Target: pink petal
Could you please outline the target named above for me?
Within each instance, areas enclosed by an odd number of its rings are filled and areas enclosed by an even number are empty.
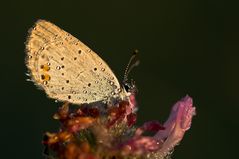
[[[195,114],[195,107],[193,107],[193,102],[191,97],[187,96],[183,98],[174,105],[171,111],[171,113],[168,120],[164,123],[165,130],[159,130],[155,136],[154,137],[156,140],[161,141],[165,141],[161,149],[160,150],[163,154],[167,154],[169,151],[173,149],[173,147],[177,145],[182,139],[184,135],[185,131],[186,131],[190,128],[191,124],[192,118]]]
[[[137,106],[136,108],[137,102],[136,101],[135,94],[131,94],[129,98],[129,100],[131,111],[133,111],[133,112],[137,110]],[[131,113],[131,112],[130,111],[130,113]]]
[[[135,95],[134,93],[130,95],[129,98],[129,104],[126,108],[126,111],[124,115],[125,115],[124,122],[126,122],[130,128],[133,124],[137,123],[136,122],[136,113],[135,113],[137,110],[136,103],[137,105]]]

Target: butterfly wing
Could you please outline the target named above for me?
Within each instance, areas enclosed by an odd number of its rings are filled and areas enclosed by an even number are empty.
[[[28,39],[26,43],[26,49],[27,57],[26,62],[33,81],[44,90],[49,97],[62,101],[68,101],[75,104],[90,103],[109,99],[110,97],[115,96],[120,92],[120,84],[112,71],[106,63],[93,51],[79,40],[50,22],[43,20],[39,20],[29,32]]]

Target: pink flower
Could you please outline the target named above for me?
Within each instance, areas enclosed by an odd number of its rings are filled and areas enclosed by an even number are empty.
[[[196,110],[194,106],[193,108],[193,102],[192,98],[187,95],[187,96],[183,98],[174,105],[171,111],[170,115],[168,119],[163,125],[165,128],[166,129],[162,131],[158,131],[158,132],[154,137],[155,139],[160,140],[166,140],[164,144],[165,147],[168,144],[169,147],[171,144],[171,147],[175,146],[183,137],[185,132],[190,128],[192,119],[193,116],[196,115]]]
[[[57,133],[46,133],[43,143],[45,146],[45,154],[58,159],[77,159],[90,158],[94,159],[111,158],[121,158],[150,159],[164,159],[182,139],[186,131],[190,128],[192,119],[195,114],[195,107],[193,107],[193,102],[191,97],[187,96],[178,101],[172,108],[169,118],[164,124],[160,124],[160,122],[156,121],[145,122],[141,127],[135,128],[134,124],[135,124],[137,118],[136,114],[137,108],[136,102],[134,94],[129,97],[129,101],[121,101],[103,111],[96,107],[84,107],[73,110],[69,109],[69,105],[66,103],[56,114],[54,118],[59,120],[61,123],[61,127]],[[144,132],[151,132],[156,134],[150,136],[146,136]]]
[[[185,132],[190,128],[191,124],[192,118],[195,114],[195,107],[193,107],[193,102],[191,97],[187,96],[186,96],[176,103],[173,107],[171,111],[171,113],[167,121],[162,125],[158,122],[157,121],[147,122],[141,127],[136,130],[135,135],[135,136],[123,144],[123,147],[127,153],[139,154],[143,154],[151,152],[155,155],[163,157],[170,153],[171,150],[181,141],[183,137]],[[144,131],[157,131],[157,132],[153,137],[143,136],[142,135]],[[155,158],[152,155],[151,158]]]
[[[185,132],[189,129],[191,125],[192,117],[196,114],[195,107],[193,107],[193,103],[192,98],[187,95],[187,96],[183,98],[174,105],[171,111],[171,113],[168,120],[163,124],[165,128],[165,130],[161,131],[160,129],[154,137],[155,139],[160,141],[163,140],[164,142],[161,149],[160,148],[160,152],[165,154],[172,150],[174,146],[175,146],[181,141],[183,137]]]

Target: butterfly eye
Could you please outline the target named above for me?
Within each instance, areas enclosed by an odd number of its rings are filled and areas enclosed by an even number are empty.
[[[124,89],[125,87],[126,92],[129,92],[129,86],[126,84],[128,83],[124,84]]]
[[[126,91],[126,92],[130,92],[132,88],[131,84],[129,83],[124,83],[123,86]]]
[[[131,78],[131,82],[123,82],[123,86],[126,92],[133,93],[137,93],[138,92],[137,88],[135,84],[135,80],[134,82]]]

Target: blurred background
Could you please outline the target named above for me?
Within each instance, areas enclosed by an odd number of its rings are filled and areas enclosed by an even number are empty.
[[[138,48],[139,52],[140,66],[134,69],[130,76],[136,81],[139,91],[137,98],[139,106],[138,119],[137,125],[150,120],[158,120],[163,123],[168,117],[171,107],[176,101],[188,94],[193,98],[197,111],[197,115],[193,120],[191,129],[187,132],[180,145],[175,148],[172,158],[177,159],[213,159],[236,158],[239,120],[238,121],[239,109],[239,53],[239,43],[238,2],[218,0],[183,0],[179,1],[167,0],[150,0],[146,1],[134,0],[111,0],[92,1],[74,0],[28,1],[7,0],[0,3],[0,16],[1,22],[0,27],[1,75],[1,100],[0,117],[1,123],[0,146],[1,158],[13,159],[17,158],[32,159],[42,159],[43,146],[41,142],[44,132],[49,131],[55,132],[60,124],[51,117],[61,104],[46,97],[45,93],[37,89],[33,83],[26,81],[27,77],[25,74],[27,70],[24,62],[25,54],[24,50],[27,32],[37,19],[45,19],[54,23],[84,42],[100,55],[110,65],[121,82],[124,70],[133,50]]]

